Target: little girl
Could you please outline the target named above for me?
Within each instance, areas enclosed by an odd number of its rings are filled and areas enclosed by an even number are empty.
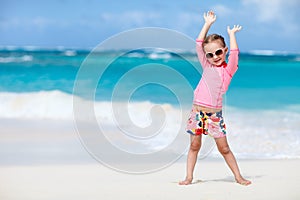
[[[201,146],[201,142],[202,134],[209,135],[214,138],[219,151],[222,155],[235,177],[236,182],[243,185],[247,185],[251,184],[251,181],[244,179],[241,175],[235,158],[228,145],[226,137],[226,128],[222,114],[222,97],[226,92],[233,76],[238,68],[238,57],[239,51],[235,36],[235,33],[241,30],[242,26],[236,25],[231,29],[227,27],[230,40],[230,52],[227,64],[225,61],[228,50],[225,44],[224,38],[220,35],[214,34],[206,36],[210,27],[216,20],[216,15],[211,10],[208,13],[204,13],[204,17],[205,23],[196,41],[197,43],[196,49],[197,51],[198,57],[203,69],[202,77],[197,87],[194,92],[193,108],[188,121],[187,132],[191,134],[190,139],[191,141],[187,159],[187,174],[184,181],[179,182],[180,185],[187,185],[192,183],[194,168],[197,160],[197,156]]]

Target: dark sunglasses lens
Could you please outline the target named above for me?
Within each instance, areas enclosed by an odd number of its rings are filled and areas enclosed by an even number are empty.
[[[216,55],[218,56],[223,54],[223,51],[220,49],[216,51],[215,54]]]
[[[211,53],[207,53],[206,56],[206,58],[212,58],[213,56],[213,54]]]

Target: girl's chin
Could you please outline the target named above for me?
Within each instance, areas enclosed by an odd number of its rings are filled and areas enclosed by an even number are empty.
[[[211,64],[218,66],[222,64],[224,62],[221,60],[214,62]]]

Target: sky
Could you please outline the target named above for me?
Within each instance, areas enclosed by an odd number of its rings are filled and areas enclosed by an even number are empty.
[[[156,0],[147,1],[143,0],[0,0],[0,46],[36,46],[44,48],[50,48],[60,46],[71,48],[92,48],[109,38],[124,31],[146,27],[158,27],[170,29],[180,32],[192,38],[196,38],[203,24],[203,13],[209,10],[216,11],[217,20],[211,28],[210,33],[218,33],[225,36],[228,41],[226,29],[228,25],[238,24],[243,26],[243,30],[236,35],[241,51],[264,50],[269,50],[289,52],[300,52],[300,23],[299,0],[210,0],[190,0],[186,1]]]

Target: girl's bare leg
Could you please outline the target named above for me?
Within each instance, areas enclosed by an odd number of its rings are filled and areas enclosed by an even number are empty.
[[[251,184],[251,181],[245,179],[241,176],[240,171],[237,164],[236,160],[232,152],[229,147],[226,136],[221,138],[219,138],[215,139],[219,152],[221,153],[225,160],[227,164],[233,173],[235,177],[236,182],[242,185],[247,185]]]
[[[187,169],[186,167],[187,172],[186,177],[184,181],[180,181],[179,184],[182,185],[187,185],[192,183],[193,177],[194,168],[197,160],[198,153],[201,147],[201,141],[202,135],[191,135],[190,139],[191,141],[189,150],[187,158]]]

